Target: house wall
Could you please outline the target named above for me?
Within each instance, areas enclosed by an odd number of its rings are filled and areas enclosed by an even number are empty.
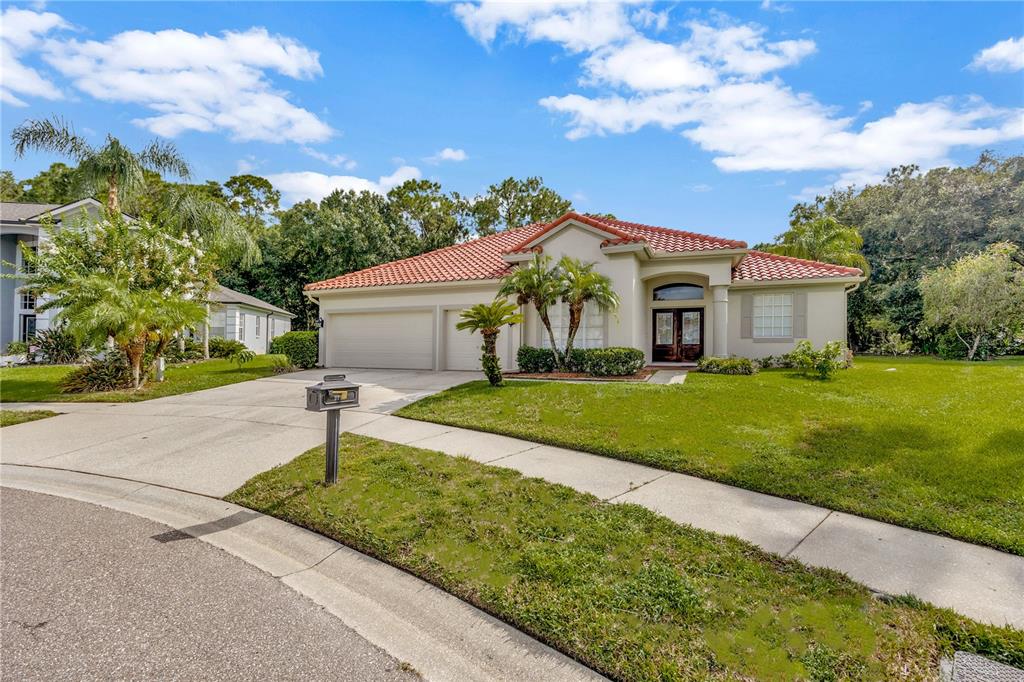
[[[7,346],[14,338],[16,321],[15,316],[15,293],[18,285],[15,280],[7,279],[0,279],[0,329],[0,355],[5,354]],[[17,245],[17,237],[13,235],[3,235],[0,239],[0,259],[5,263],[14,263],[16,259]],[[14,268],[0,264],[4,275],[13,274]]]
[[[320,364],[327,364],[327,349],[330,344],[330,316],[335,314],[357,312],[377,312],[389,310],[430,311],[433,321],[433,352],[435,369],[443,368],[445,355],[445,311],[462,309],[480,303],[488,303],[496,297],[498,288],[496,280],[478,284],[452,283],[426,287],[405,287],[388,290],[366,290],[354,289],[325,292],[319,296],[321,317],[326,323],[320,330]],[[502,329],[497,343],[506,345],[506,351],[513,360],[525,332],[519,324],[509,329]]]
[[[744,295],[753,295],[759,293],[807,293],[807,333],[806,337],[816,348],[828,342],[838,340],[845,343],[847,332],[847,295],[844,284],[815,284],[795,286],[791,284],[779,286],[735,286],[730,289],[729,310],[729,354],[757,359],[770,355],[780,355],[791,351],[800,338],[777,340],[741,338],[742,299]]]

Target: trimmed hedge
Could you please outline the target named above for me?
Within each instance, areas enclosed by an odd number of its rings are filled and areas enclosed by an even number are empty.
[[[698,360],[698,370],[705,373],[735,375],[751,375],[756,373],[758,369],[754,362],[747,358],[738,358],[703,357]]]
[[[634,374],[644,366],[645,360],[643,352],[639,349],[626,347],[611,347],[591,349],[573,349],[567,364],[567,370],[571,372],[588,373],[597,376],[624,376]],[[556,370],[555,356],[552,350],[522,345],[517,352],[517,360],[520,371],[524,373],[550,373]]]
[[[291,364],[304,369],[315,367],[318,360],[318,331],[289,331],[271,340],[270,353],[286,355]]]

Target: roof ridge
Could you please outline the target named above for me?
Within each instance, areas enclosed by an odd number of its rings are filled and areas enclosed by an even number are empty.
[[[791,256],[753,249],[751,249],[747,255],[758,255],[781,260],[792,262],[831,267],[843,269],[863,274],[862,270],[854,266],[849,266],[810,259]]]
[[[639,223],[614,219],[614,222],[633,227],[666,233],[675,234],[682,234],[693,237],[715,240],[737,244],[743,244],[742,248],[746,248],[746,242],[704,233],[695,232],[693,231]],[[605,221],[611,219],[601,219]]]

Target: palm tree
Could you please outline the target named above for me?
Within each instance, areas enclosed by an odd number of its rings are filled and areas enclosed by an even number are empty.
[[[461,331],[480,332],[483,338],[482,368],[492,386],[502,385],[502,376],[499,361],[496,354],[496,342],[501,326],[521,323],[523,318],[517,310],[518,306],[502,298],[497,298],[489,304],[477,304],[461,312],[460,317],[461,321],[456,324],[456,329]]]
[[[503,297],[508,296],[515,296],[519,305],[533,304],[541,321],[548,333],[552,351],[555,355],[556,364],[561,367],[563,363],[553,331],[547,309],[557,303],[560,291],[558,272],[550,267],[551,257],[535,254],[532,260],[527,264],[517,268],[504,277],[498,295]]]
[[[606,276],[594,271],[594,263],[586,264],[575,258],[564,256],[559,262],[557,270],[560,280],[560,294],[562,301],[566,303],[569,311],[569,324],[564,358],[569,359],[573,350],[574,340],[582,320],[584,308],[587,303],[594,303],[603,311],[613,310],[618,307],[619,299],[613,288],[611,280]]]
[[[183,179],[189,176],[189,166],[172,143],[155,141],[136,153],[122,145],[118,139],[108,134],[105,145],[98,148],[92,146],[82,137],[76,134],[70,124],[56,116],[50,119],[29,120],[16,127],[12,133],[16,158],[22,157],[27,150],[51,151],[73,159],[77,165],[75,175],[79,188],[90,194],[105,190],[107,194],[106,210],[111,214],[120,214],[122,203],[128,203],[143,191],[145,185],[144,170],[175,174]]]
[[[777,238],[777,243],[765,248],[771,253],[860,268],[866,276],[869,271],[869,264],[861,252],[863,240],[856,229],[839,223],[835,218],[828,216],[822,216],[797,224]]]

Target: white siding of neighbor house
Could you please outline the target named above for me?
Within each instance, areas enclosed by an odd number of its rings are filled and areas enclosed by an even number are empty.
[[[756,358],[788,352],[801,338],[766,341],[741,338],[740,320],[743,295],[769,291],[806,293],[806,337],[817,347],[830,340],[846,341],[846,295],[851,282],[792,281],[778,286],[731,282],[731,271],[738,254],[732,253],[673,256],[642,260],[634,253],[604,253],[599,246],[608,235],[596,234],[584,225],[569,224],[543,240],[543,252],[555,261],[564,254],[595,264],[595,269],[610,278],[621,300],[617,310],[603,316],[590,309],[582,345],[629,346],[642,349],[650,361],[654,310],[660,308],[700,308],[704,310],[704,353]],[[444,369],[450,364],[466,366],[469,349],[466,338],[452,342],[457,311],[476,303],[492,301],[498,289],[498,281],[482,281],[413,286],[347,289],[319,292],[320,316],[329,323],[321,330],[321,363],[329,363],[329,356],[337,352],[332,336],[343,319],[330,316],[354,312],[408,311],[431,314],[430,340],[433,369]],[[545,333],[535,310],[530,305],[523,310],[525,324],[502,330],[498,343],[504,367],[514,368],[516,351],[521,344],[543,346]],[[671,283],[697,284],[704,288],[704,299],[671,302],[653,302],[653,289]],[[457,344],[459,349],[449,350],[447,345]]]

